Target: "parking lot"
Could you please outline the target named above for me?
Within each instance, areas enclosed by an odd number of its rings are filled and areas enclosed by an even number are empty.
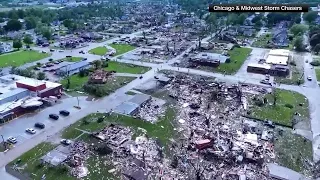
[[[63,102],[47,108],[40,112],[36,112],[32,114],[28,114],[23,116],[18,119],[14,120],[9,123],[4,125],[0,127],[0,134],[4,136],[5,141],[8,137],[15,137],[18,142],[14,145],[18,145],[44,132],[48,128],[54,127],[57,121],[66,121],[72,116],[80,110],[74,108],[78,103],[76,98],[72,97],[63,99]],[[58,120],[49,119],[49,114],[59,114],[59,110],[66,110],[70,112],[69,116],[61,116]],[[83,108],[87,107],[90,102],[85,100],[85,97],[79,97],[79,102]],[[44,129],[35,128],[34,125],[37,121],[46,125]],[[36,130],[36,134],[31,134],[26,132],[26,128],[32,128]]]

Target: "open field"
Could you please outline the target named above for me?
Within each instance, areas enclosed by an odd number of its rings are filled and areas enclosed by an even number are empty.
[[[138,74],[142,74],[146,72],[152,68],[140,66],[128,64],[116,62],[115,61],[111,61],[109,62],[108,63],[108,67],[104,69],[108,71],[115,71],[119,73],[125,73]]]
[[[234,48],[234,49],[229,51],[228,53],[230,56],[231,63],[225,63],[221,64],[215,69],[213,70],[227,74],[233,74],[237,72],[241,67],[244,62],[247,58],[250,53],[251,53],[252,49],[248,48]]]
[[[303,118],[308,119],[309,119],[308,101],[307,100],[304,96],[298,93],[290,91],[284,90],[276,89],[275,97],[274,99],[274,94],[268,94],[264,97],[267,99],[268,103],[263,105],[262,107],[256,106],[253,107],[251,116],[261,119],[266,119],[271,120],[277,123],[288,126],[292,126],[293,124],[292,120],[295,112],[299,113]],[[276,99],[276,102],[274,106],[274,101]]]
[[[0,55],[0,67],[1,67],[16,66],[14,67],[20,66],[24,64],[40,60],[49,56],[50,55],[46,53],[42,53],[35,51],[20,51],[11,53],[8,54]]]
[[[279,164],[301,173],[308,174],[308,172],[304,172],[302,171],[306,169],[306,167],[304,167],[306,163],[305,162],[306,159],[312,161],[312,142],[299,135],[292,133],[291,130],[282,130],[278,129],[278,133],[277,137],[278,137],[274,144],[276,155],[276,159]],[[279,131],[283,131],[280,134]]]
[[[101,55],[102,56],[106,54],[108,50],[105,46],[100,46],[102,47],[97,47],[93,49],[89,50],[89,53],[97,55]]]
[[[124,44],[112,44],[108,45],[110,46],[115,49],[116,49],[116,54],[113,55],[116,56],[123,54],[127,52],[135,49],[135,47],[130,45]]]

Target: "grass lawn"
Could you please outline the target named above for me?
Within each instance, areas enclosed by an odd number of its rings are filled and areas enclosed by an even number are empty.
[[[262,35],[258,38],[257,39],[255,42],[253,42],[252,46],[254,47],[258,47],[265,48],[268,43],[269,40],[270,42],[272,38],[272,34],[268,34],[268,37],[267,34],[264,34]]]
[[[292,126],[292,119],[294,115],[295,111],[302,115],[300,116],[306,119],[309,119],[309,111],[308,102],[306,98],[302,95],[298,93],[291,91],[276,89],[276,97],[277,97],[275,106],[273,105],[274,99],[273,95],[269,94],[268,94],[264,97],[268,99],[268,103],[263,105],[262,107],[257,106],[253,106],[253,108],[251,112],[251,116],[257,118],[262,119],[266,119],[271,120],[277,123],[289,126]],[[284,105],[289,104],[293,106],[293,108],[289,108]],[[302,102],[302,106],[298,105]]]
[[[108,63],[108,67],[104,69],[108,71],[113,71],[113,70],[119,73],[125,73],[138,74],[142,74],[150,70],[152,68],[140,66],[128,64],[116,62],[115,61],[111,61],[109,62]]]
[[[274,144],[274,148],[276,157],[276,161],[281,165],[289,168],[298,172],[304,173],[303,172],[303,170],[306,169],[304,166],[305,159],[312,161],[312,142],[299,135],[295,134],[292,133],[291,130],[284,130],[282,134],[283,135],[275,135],[277,136],[277,140],[275,140]],[[307,173],[306,171],[305,174]]]
[[[116,56],[127,52],[135,49],[135,47],[130,45],[124,44],[111,44],[108,46],[110,46],[115,49],[116,49],[116,54],[113,55]]]
[[[65,58],[61,59],[61,60],[69,62],[78,62],[82,60],[83,59],[85,58],[79,57],[72,57],[70,58]]]
[[[219,72],[222,72],[228,74],[232,74],[237,72],[241,67],[244,62],[247,58],[250,53],[251,53],[252,49],[248,48],[234,48],[234,49],[229,51],[228,54],[229,52],[231,62],[229,63],[223,63],[218,66],[215,70]]]
[[[138,130],[138,128],[142,128],[146,130],[148,135],[152,137],[158,138],[162,143],[166,144],[173,134],[173,127],[171,122],[175,117],[175,113],[176,115],[174,108],[168,107],[166,111],[165,116],[156,123],[155,124],[131,117],[114,113],[108,116],[101,113],[97,113],[91,114],[78,121],[63,131],[63,135],[68,135],[68,137],[77,137],[81,131],[74,128],[76,128],[87,131],[92,132],[98,131],[102,129],[106,126],[111,123],[121,124],[122,125],[131,127],[136,130]],[[104,117],[104,122],[98,123],[97,121],[99,117]],[[90,122],[85,124],[84,121]]]
[[[8,54],[0,55],[0,67],[15,66],[17,67],[27,63],[33,62],[47,57],[50,55],[47,53],[42,53],[35,51],[20,51],[11,53]]]
[[[108,50],[105,46],[100,46],[102,47],[97,47],[93,49],[89,50],[89,53],[97,55],[101,55],[102,56],[106,54]]]
[[[130,91],[128,91],[124,94],[131,95],[135,95],[137,93]]]
[[[87,82],[89,77],[88,76],[84,77],[80,77],[80,76],[76,74],[71,76],[70,77],[70,85],[69,89],[75,90],[76,91],[81,90],[83,85]],[[64,86],[62,87],[67,87],[67,79],[63,79],[61,82],[61,84]]]
[[[115,76],[117,77],[112,77],[112,79],[109,79],[106,84],[100,85],[107,89],[106,90],[107,94],[105,94],[105,96],[110,94],[114,92],[114,91],[118,89],[135,79],[135,77],[123,77]],[[83,89],[83,85],[87,82],[89,78],[88,76],[82,77],[81,77],[77,74],[70,76],[70,85],[69,89],[73,91],[84,91]],[[61,83],[66,89],[67,85],[67,79],[63,79],[61,82]],[[89,91],[88,93],[90,94]]]
[[[317,80],[318,81],[320,81],[320,69],[316,68],[315,69]]]

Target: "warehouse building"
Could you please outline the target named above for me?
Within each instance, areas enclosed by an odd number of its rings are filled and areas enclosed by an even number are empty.
[[[47,97],[53,97],[51,96],[59,97],[62,92],[62,85],[60,84],[47,81],[42,81],[25,77],[10,74],[0,77],[0,122],[17,117],[31,110],[37,109],[43,105],[42,98]]]
[[[264,63],[265,64],[259,64],[251,63],[253,64],[248,64],[247,68],[247,72],[255,73],[260,74],[268,74],[274,76],[278,76],[285,77],[289,75],[290,71],[288,66],[280,65],[272,65]]]
[[[90,66],[89,62],[85,61],[80,61],[72,64],[70,64],[63,66],[56,70],[57,75],[62,76],[68,75],[72,75],[80,72],[80,70],[84,69],[88,69]]]
[[[151,96],[150,95],[142,94],[135,94],[134,97],[125,102],[121,104],[115,108],[115,112],[122,114],[128,115],[132,115],[132,116],[136,114],[141,106],[142,106],[146,103],[151,100]]]

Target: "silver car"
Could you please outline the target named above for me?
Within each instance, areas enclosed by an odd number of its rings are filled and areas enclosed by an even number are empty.
[[[35,134],[37,132],[35,130],[31,128],[28,128],[27,127],[26,132],[31,134]]]

